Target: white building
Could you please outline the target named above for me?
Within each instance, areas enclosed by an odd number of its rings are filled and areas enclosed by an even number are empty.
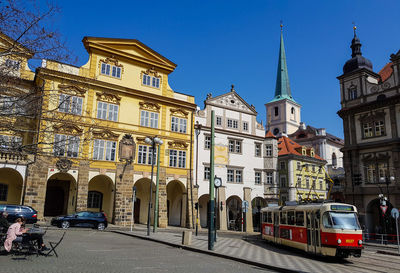
[[[257,113],[254,106],[247,104],[235,91],[233,85],[231,91],[225,94],[213,98],[210,93],[205,101],[205,108],[197,112],[195,119],[195,127],[197,131],[195,142],[195,160],[194,173],[198,188],[200,223],[203,228],[207,225],[207,203],[209,199],[210,159],[211,125],[211,111],[215,112],[215,175],[222,178],[223,184],[217,191],[218,219],[218,225],[221,230],[232,229],[241,229],[242,203],[245,200],[249,202],[249,208],[246,214],[246,227],[248,231],[259,226],[257,222],[253,223],[253,218],[258,221],[259,208],[266,205],[266,196],[269,200],[273,199],[274,186],[276,171],[277,143],[275,138],[265,138],[265,131],[263,125],[257,122]],[[265,164],[266,159],[269,163]]]

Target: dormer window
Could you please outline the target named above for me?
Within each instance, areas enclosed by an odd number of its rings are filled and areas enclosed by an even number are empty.
[[[121,78],[121,67],[119,67],[102,62],[101,65],[101,74],[114,77],[117,78]]]

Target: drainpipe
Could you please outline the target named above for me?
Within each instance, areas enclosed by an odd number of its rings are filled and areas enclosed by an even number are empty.
[[[193,188],[192,173],[193,165],[192,167],[193,153],[193,139],[194,115],[194,111],[192,111],[191,120],[190,139],[190,171],[189,175],[190,183],[191,201],[192,222],[192,224],[191,228],[194,228],[194,213],[193,194]]]

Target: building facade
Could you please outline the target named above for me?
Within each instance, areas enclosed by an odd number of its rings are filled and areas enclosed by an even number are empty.
[[[129,225],[133,216],[135,223],[146,223],[149,204],[152,163],[157,164],[157,154],[160,154],[159,187],[159,226],[164,227],[168,225],[185,226],[192,226],[193,198],[198,195],[192,191],[192,171],[193,145],[192,138],[195,106],[193,97],[173,91],[168,82],[168,76],[177,67],[174,63],[137,40],[84,37],[83,43],[89,55],[88,61],[84,66],[79,67],[44,59],[41,67],[37,69],[33,84],[50,95],[43,101],[41,118],[38,125],[40,129],[38,137],[41,154],[36,156],[34,161],[30,163],[22,202],[14,200],[37,209],[39,218],[85,210],[104,211],[111,222],[121,225]],[[154,167],[151,214],[153,223],[157,167]],[[157,136],[163,141],[163,145],[155,145],[154,158],[152,147],[144,139]],[[135,191],[136,198],[133,211],[132,196]]]
[[[259,227],[259,219],[260,208],[265,206],[268,201],[276,200],[276,170],[277,148],[275,137],[265,139],[265,130],[262,124],[256,121],[257,113],[254,107],[245,102],[238,94],[233,87],[230,92],[214,97],[210,94],[206,97],[204,109],[198,111],[195,118],[196,134],[196,159],[195,174],[198,187],[200,223],[203,228],[207,225],[207,206],[209,198],[211,123],[211,111],[215,111],[215,176],[222,178],[223,184],[217,189],[218,219],[218,226],[220,230],[241,230],[242,214],[242,201],[248,201],[249,207],[246,216],[246,231],[255,230]]]
[[[398,182],[400,178],[399,154],[400,112],[400,51],[390,56],[390,62],[378,73],[374,73],[371,61],[362,56],[361,49],[361,44],[354,29],[354,37],[351,43],[352,58],[345,63],[342,75],[338,77],[340,83],[341,109],[338,113],[343,120],[344,136],[345,143],[343,148],[344,166],[346,174],[345,193],[346,202],[357,205],[359,211],[361,223],[367,228],[368,232],[381,233],[395,233],[395,226],[390,214],[391,208],[400,206],[400,198]],[[380,207],[383,203],[380,194],[388,198],[388,213],[383,213]]]

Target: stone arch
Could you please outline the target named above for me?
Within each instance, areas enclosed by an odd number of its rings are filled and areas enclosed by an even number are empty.
[[[88,210],[96,212],[103,211],[107,215],[107,219],[112,220],[113,205],[114,195],[113,197],[114,188],[114,184],[111,178],[105,175],[97,175],[89,181],[88,188],[88,195],[87,206]],[[99,201],[96,197],[100,197]],[[101,194],[95,194],[99,192]]]
[[[51,175],[47,181],[46,188],[46,193],[44,209],[44,216],[55,216],[65,214],[71,214],[75,212],[76,204],[76,200],[77,184],[75,178],[71,174],[59,172],[55,174]]]
[[[148,218],[148,212],[150,185],[150,178],[142,178],[133,183],[136,188],[136,200],[134,206],[134,218],[135,223],[147,224]],[[153,223],[154,214],[155,198],[155,194],[156,186],[154,182],[152,184],[152,204],[151,208],[150,217],[151,223]]]
[[[10,168],[0,168],[0,204],[20,204],[21,200],[23,185],[23,178],[21,174],[17,170]]]
[[[206,228],[208,225],[208,208],[209,194],[203,194],[198,200],[199,206],[199,210],[200,226],[204,228]]]
[[[228,198],[226,202],[227,225],[229,230],[236,230],[241,231],[242,217],[242,200],[239,196],[233,195]]]
[[[186,222],[186,210],[187,196],[184,185],[181,181],[177,180],[172,180],[167,185],[167,209],[168,225],[176,226],[180,226],[184,227]]]
[[[265,207],[267,203],[264,198],[260,197],[256,197],[252,199],[252,211],[253,229],[255,232],[259,232],[260,231],[261,219],[261,208]]]

